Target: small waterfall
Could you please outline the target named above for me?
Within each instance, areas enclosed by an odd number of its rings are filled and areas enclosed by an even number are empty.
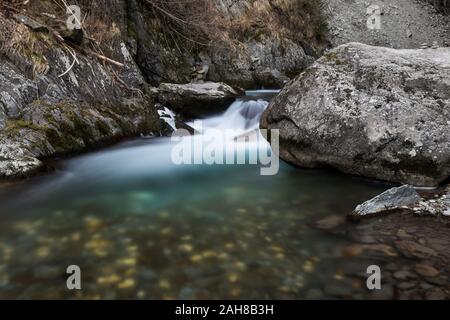
[[[83,187],[88,182],[99,184],[103,182],[109,184],[113,180],[131,180],[137,177],[150,176],[154,178],[158,176],[169,176],[196,170],[191,166],[176,166],[170,156],[175,143],[169,137],[135,140],[115,147],[74,158],[63,162],[63,172],[35,188],[31,190],[29,196],[39,197],[63,188],[75,188],[71,185]],[[259,131],[259,122],[262,114],[269,104],[265,95],[250,94],[236,100],[223,114],[205,119],[200,122],[195,121],[188,124],[200,133],[195,136],[188,137],[182,142],[189,145],[198,139],[204,143],[204,147],[213,145],[226,149],[233,148],[240,154],[245,154],[250,150],[270,150],[270,145],[261,135]],[[208,130],[219,132],[232,130],[231,135],[226,135],[223,140],[213,142]],[[174,120],[174,114],[168,109],[160,110],[160,116],[170,120]],[[249,138],[244,143],[240,138]],[[195,151],[193,156],[199,152]]]
[[[241,135],[250,132],[255,131],[259,129],[259,122],[262,114],[268,106],[269,102],[261,99],[253,100],[239,99],[233,103],[225,113],[219,116],[207,119],[201,121],[201,127],[198,126],[199,122],[194,121],[189,124],[197,130],[207,134],[208,129],[228,130],[232,130],[236,131],[236,135]]]

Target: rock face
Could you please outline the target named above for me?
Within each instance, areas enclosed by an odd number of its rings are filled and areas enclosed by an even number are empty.
[[[158,134],[165,129],[165,125],[159,118],[150,94],[146,94],[147,88],[141,72],[132,58],[127,45],[122,41],[125,37],[118,30],[114,43],[110,43],[112,51],[118,54],[113,58],[123,64],[122,68],[117,68],[94,57],[79,52],[71,54],[55,42],[51,35],[26,21],[8,19],[0,12],[0,23],[8,25],[12,31],[21,30],[32,42],[34,47],[18,52],[3,52],[0,58],[0,177],[10,177],[25,176],[39,169],[43,160],[49,157],[74,153],[111,143],[125,137],[150,133]],[[122,10],[124,3],[118,0],[113,3],[117,10]],[[124,29],[124,24],[117,24]],[[41,50],[33,51],[38,46]]]
[[[445,180],[450,174],[450,71],[450,48],[419,50],[399,50],[370,46],[358,43],[349,43],[333,50],[326,54],[285,87],[271,103],[262,118],[261,127],[280,130],[280,156],[288,162],[305,167],[331,167],[347,173],[384,180],[420,186],[436,186]]]
[[[18,68],[4,60],[0,60],[0,116],[0,143],[0,177],[24,176],[38,169],[41,165],[40,159],[80,151],[110,143],[124,137],[151,132],[159,132],[164,125],[160,121],[152,102],[141,96],[136,96],[119,86],[115,85],[109,72],[99,62],[79,56],[80,65],[75,67],[64,77],[57,78],[66,69],[69,58],[62,52],[55,52],[54,68],[47,75],[41,75],[34,79],[30,78]]]
[[[400,187],[387,190],[387,191],[360,205],[358,205],[351,215],[353,217],[368,217],[373,216],[377,214],[384,213],[390,210],[398,209],[405,206],[411,206],[417,203],[422,199],[415,189],[412,186],[406,185]]]
[[[158,91],[159,91],[158,98],[163,105],[185,116],[197,118],[209,114],[225,110],[235,99],[238,94],[233,88],[223,83],[206,82],[206,83],[172,84],[166,83],[160,84]]]
[[[286,14],[302,18],[291,11],[285,11],[274,4],[269,6],[267,1],[231,0],[215,0],[211,1],[217,8],[213,15],[220,17],[220,23],[230,21],[230,25],[237,25],[255,15],[255,7],[262,6],[268,6],[271,20],[253,24],[247,34],[242,37],[233,37],[232,46],[212,39],[213,45],[204,45],[193,52],[181,50],[178,43],[171,48],[166,38],[161,36],[161,30],[154,28],[155,23],[149,23],[149,21],[157,21],[161,14],[154,17],[149,10],[148,2],[137,0],[130,0],[127,7],[131,32],[136,47],[136,60],[146,79],[151,85],[156,86],[163,82],[186,83],[193,77],[215,82],[223,82],[235,87],[247,89],[253,89],[261,87],[272,88],[280,88],[292,77],[296,75],[313,62],[316,56],[315,50],[308,44],[299,42],[284,36],[280,27],[280,35],[273,34],[270,30],[266,30],[268,25],[274,26],[277,20],[286,20]],[[192,44],[189,40],[187,45]],[[199,69],[202,73],[198,74]],[[218,23],[217,19],[214,24]]]

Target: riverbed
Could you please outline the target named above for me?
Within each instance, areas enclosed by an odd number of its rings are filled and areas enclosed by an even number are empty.
[[[346,231],[336,231],[334,224],[348,226],[344,218],[356,205],[388,189],[389,185],[324,170],[308,170],[294,167],[282,162],[277,175],[261,176],[260,165],[175,165],[170,154],[175,143],[168,138],[134,139],[113,147],[71,159],[56,162],[56,171],[16,184],[9,184],[0,189],[0,299],[23,299],[308,299],[361,298],[374,299],[398,297],[398,284],[408,282],[396,279],[392,275],[410,262],[389,245],[375,247],[379,239],[361,239]],[[205,120],[206,126],[223,128],[225,122],[246,132],[253,129],[266,105],[264,98],[247,98],[230,107],[233,111]],[[382,290],[370,291],[366,287],[367,269],[370,264],[388,268]],[[77,264],[81,269],[82,290],[69,291],[66,286],[66,267]],[[265,141],[244,147],[241,152],[247,153],[251,148],[271,148]],[[428,284],[433,287],[446,287],[445,278],[443,284]],[[415,289],[421,283],[415,274]]]

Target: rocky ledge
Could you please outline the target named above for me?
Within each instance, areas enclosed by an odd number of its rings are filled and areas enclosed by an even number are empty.
[[[161,84],[158,89],[158,99],[162,105],[177,112],[184,116],[192,118],[198,118],[205,115],[223,111],[235,100],[238,94],[233,88],[223,83],[206,82],[202,83],[176,84],[166,83]]]
[[[379,195],[357,206],[353,212],[348,216],[353,220],[358,220],[362,218],[378,216],[401,211],[413,213],[417,215],[439,216],[444,217],[450,217],[450,186],[448,186],[440,192],[435,193],[431,196],[423,197],[410,185],[405,185],[403,186],[390,189]]]
[[[331,167],[347,173],[383,180],[421,186],[437,186],[449,177],[450,169],[450,69],[450,48],[418,50],[398,50],[355,43],[349,43],[330,51],[287,85],[271,103],[262,118],[261,127],[280,130],[280,156],[287,161],[303,167]]]

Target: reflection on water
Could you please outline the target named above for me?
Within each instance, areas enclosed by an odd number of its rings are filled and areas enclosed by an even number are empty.
[[[350,244],[343,236],[332,236],[310,226],[314,221],[333,214],[344,215],[357,204],[378,193],[387,187],[329,172],[302,170],[283,164],[277,176],[259,176],[259,166],[173,166],[170,161],[171,143],[166,139],[134,141],[105,151],[63,162],[60,171],[49,177],[40,178],[25,187],[2,192],[0,211],[0,298],[178,299],[271,298],[331,298],[337,292],[343,297],[370,297],[361,274],[374,262],[373,258],[344,258],[342,249]],[[80,265],[82,272],[82,291],[73,292],[66,289],[66,267],[73,264]],[[241,115],[255,119],[251,108]]]

